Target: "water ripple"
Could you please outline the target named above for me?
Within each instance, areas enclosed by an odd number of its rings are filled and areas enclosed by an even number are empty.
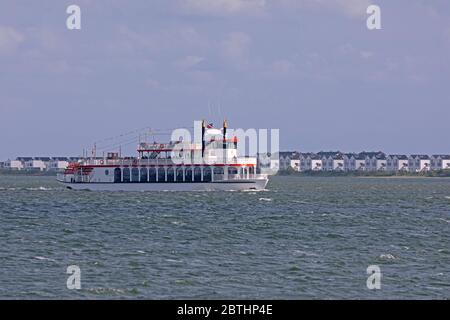
[[[86,298],[90,299],[119,298],[215,298],[303,298],[310,299],[355,298],[362,299],[385,298],[449,298],[450,265],[450,179],[386,179],[274,177],[264,192],[166,192],[144,193],[73,192],[63,189],[50,177],[0,177],[0,266],[0,298]],[[378,265],[383,275],[382,289],[375,292],[366,288],[368,265]],[[67,268],[71,264],[81,268],[82,290],[66,290]]]

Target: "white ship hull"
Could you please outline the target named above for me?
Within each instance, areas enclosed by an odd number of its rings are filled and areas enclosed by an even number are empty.
[[[256,179],[254,180],[248,180],[236,182],[232,181],[209,182],[175,183],[166,182],[164,183],[97,183],[93,182],[89,183],[71,183],[58,181],[69,189],[76,190],[103,191],[128,191],[135,192],[158,191],[232,191],[255,190],[264,190],[268,182],[268,179]]]

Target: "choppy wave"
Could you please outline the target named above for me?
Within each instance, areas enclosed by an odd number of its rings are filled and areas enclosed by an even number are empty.
[[[50,178],[0,178],[0,263],[0,298],[114,298],[171,299],[201,297],[221,299],[231,297],[241,298],[372,299],[376,293],[367,289],[365,268],[369,265],[379,265],[383,274],[391,283],[378,292],[386,299],[405,298],[447,298],[450,275],[446,262],[450,256],[449,212],[448,208],[450,180],[405,179],[397,181],[385,179],[311,178],[274,177],[262,195],[260,191],[228,192],[149,192],[145,193],[113,192],[67,192]],[[76,264],[81,268],[82,290],[66,290],[67,265]]]
[[[63,188],[56,188],[40,186],[38,187],[0,187],[0,191],[49,191],[62,190],[66,190]]]
[[[398,258],[392,254],[386,253],[388,254],[382,254],[378,257],[380,260],[389,261],[394,261],[398,260]]]
[[[125,294],[129,294],[133,295],[139,293],[139,290],[135,288],[129,289],[114,288],[106,287],[94,287],[96,288],[91,288],[83,289],[91,293],[98,295],[115,295],[120,296]]]
[[[49,258],[41,256],[37,256],[33,257],[34,259],[44,261],[56,262],[56,260]]]
[[[256,189],[258,190],[251,189],[253,190],[247,189],[249,190],[243,189],[245,190],[240,190],[239,192],[246,193],[250,193],[263,192],[267,192],[271,190],[268,189]]]

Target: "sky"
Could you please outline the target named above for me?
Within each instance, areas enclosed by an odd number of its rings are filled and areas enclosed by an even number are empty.
[[[280,128],[280,149],[304,151],[339,150],[346,152],[382,150],[388,153],[450,153],[450,1],[444,0],[119,0],[1,0],[0,5],[0,160],[22,156],[75,156],[96,142],[141,128],[172,128],[192,126],[194,120],[205,118],[217,125],[226,117],[231,128]],[[68,30],[66,8],[73,3],[81,7],[81,30]],[[381,30],[368,30],[366,7],[376,3],[381,9]]]

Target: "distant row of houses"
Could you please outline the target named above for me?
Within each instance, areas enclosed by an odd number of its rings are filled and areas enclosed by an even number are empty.
[[[399,154],[389,155],[379,152],[343,153],[338,151],[332,152],[304,153],[295,151],[291,152],[280,152],[276,155],[258,154],[258,167],[279,170],[285,170],[292,169],[296,171],[396,171],[419,172],[434,170],[450,170],[450,155],[403,155]],[[43,171],[60,170],[64,169],[72,162],[77,162],[82,158],[72,157],[19,157],[13,160],[8,160],[4,162],[0,162],[0,168],[15,170],[36,170]]]
[[[13,160],[8,160],[4,162],[0,162],[0,168],[14,170],[37,170],[42,171],[61,170],[66,168],[70,162],[76,162],[81,158],[71,157],[19,157]]]
[[[437,170],[450,169],[450,155],[423,155],[419,154],[411,155],[406,155],[398,154],[388,155],[382,152],[343,153],[339,151],[332,152],[304,153],[293,151],[295,152],[279,152],[278,157],[270,157],[270,155],[259,155],[258,159],[260,167],[269,167],[273,169],[286,170],[290,168],[296,171],[395,171],[418,172]]]

